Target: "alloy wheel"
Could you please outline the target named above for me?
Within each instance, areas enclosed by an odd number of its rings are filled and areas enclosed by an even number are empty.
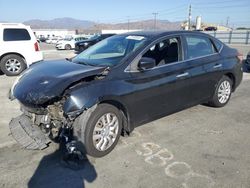
[[[106,113],[100,117],[95,126],[93,132],[93,142],[96,149],[100,151],[104,151],[111,147],[117,138],[118,134],[119,127],[119,123],[118,118],[115,114],[111,113]]]
[[[222,82],[219,87],[218,92],[218,99],[221,104],[223,104],[227,102],[230,96],[231,92],[231,86],[229,82],[229,81],[226,80]]]
[[[19,72],[21,68],[21,63],[16,59],[9,59],[5,64],[6,69],[10,72],[15,73]]]

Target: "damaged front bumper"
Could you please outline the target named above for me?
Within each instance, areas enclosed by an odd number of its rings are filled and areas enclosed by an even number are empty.
[[[32,108],[25,106],[21,104],[21,110],[23,114],[17,117],[12,119],[9,125],[11,133],[14,138],[23,148],[30,149],[42,149],[46,148],[51,141],[56,141],[62,137],[66,137],[61,133],[70,131],[61,131],[64,129],[71,130],[73,122],[68,118],[64,116],[60,103],[55,103],[55,104],[47,106],[47,108]]]

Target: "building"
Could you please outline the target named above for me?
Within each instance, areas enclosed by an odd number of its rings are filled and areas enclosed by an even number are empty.
[[[65,38],[67,36],[72,36],[76,34],[76,30],[59,29],[58,29],[32,29],[36,36],[39,37],[41,36],[48,37],[61,36],[59,37]]]

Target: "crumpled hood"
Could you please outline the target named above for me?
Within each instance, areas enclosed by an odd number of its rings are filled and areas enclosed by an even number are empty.
[[[13,87],[13,93],[14,97],[18,99],[21,103],[27,106],[34,107],[41,105],[56,97],[60,97],[66,88],[70,86],[71,84],[89,76],[93,76],[101,73],[105,68],[103,67],[96,67],[79,64],[71,62],[64,60],[60,60],[56,61],[45,61],[37,63],[33,65],[23,73],[19,79]]]

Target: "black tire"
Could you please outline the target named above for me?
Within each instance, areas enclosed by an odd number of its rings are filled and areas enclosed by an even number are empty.
[[[210,100],[208,104],[213,107],[222,107],[226,105],[229,101],[231,97],[232,91],[232,87],[233,83],[231,79],[228,77],[224,75],[220,80],[217,85],[212,99]],[[225,82],[229,83],[230,87],[230,93],[227,100],[224,102],[222,104],[222,101],[221,103],[218,95],[219,93],[219,88],[221,87],[222,83],[226,83]]]
[[[79,52],[82,52],[88,48],[89,47],[80,46],[79,50],[80,48]]]
[[[70,44],[66,44],[65,47],[66,50],[71,50],[71,45]]]
[[[91,156],[96,157],[102,157],[106,155],[112,151],[116,145],[118,141],[121,134],[122,126],[122,116],[120,112],[117,108],[112,105],[108,104],[100,104],[97,106],[95,106],[89,109],[77,118],[74,124],[74,135],[77,139],[83,143],[85,153]],[[96,124],[101,117],[108,113],[114,113],[118,120],[118,132],[116,137],[115,140],[112,145],[105,150],[103,151],[98,150],[94,145],[93,138],[93,132]]]
[[[1,60],[0,66],[1,70],[5,75],[10,76],[16,76],[23,72],[26,68],[27,66],[24,59],[20,56],[15,54],[12,54],[4,56]],[[13,71],[7,69],[7,63],[9,63],[11,61],[19,62],[20,64],[17,71],[15,71],[12,69]]]

